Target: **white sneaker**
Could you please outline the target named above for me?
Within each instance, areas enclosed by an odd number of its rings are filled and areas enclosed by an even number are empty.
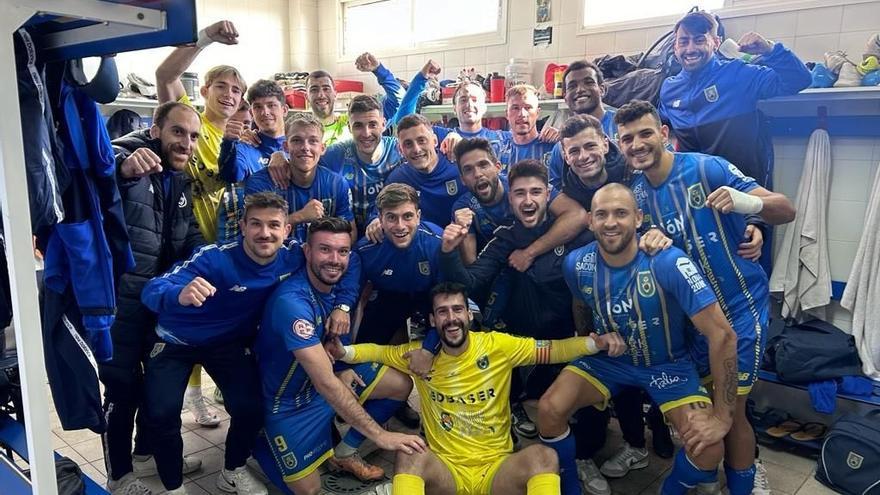
[[[859,73],[855,64],[848,61],[841,66],[839,75],[837,80],[833,86],[836,87],[856,87],[861,85],[862,77]]]
[[[755,475],[752,495],[770,495],[771,493],[766,469],[760,459],[755,459]]]
[[[632,469],[641,469],[647,467],[649,462],[647,449],[643,448],[639,449],[631,447],[628,443],[624,443],[624,445],[610,458],[604,462],[600,470],[603,475],[613,478],[620,478],[626,475]]]
[[[176,489],[165,491],[166,495],[189,495],[189,493],[185,487],[186,486],[182,485]]]
[[[852,63],[847,58],[845,51],[834,51],[832,52],[825,52],[824,57],[825,65],[833,74],[838,75],[842,67],[846,63]]]
[[[158,474],[155,461],[153,455],[132,455],[132,464],[134,473],[137,477],[142,478],[153,476]],[[184,455],[183,462],[182,474],[188,474],[200,469],[202,465],[202,460],[198,457],[194,455]]]
[[[268,491],[265,485],[254,477],[249,471],[246,466],[242,466],[233,470],[228,470],[224,468],[218,475],[216,483],[217,487],[221,490],[230,493],[234,493],[238,495],[268,495]]]
[[[108,479],[106,487],[111,495],[152,495],[153,493],[149,488],[140,481],[133,472],[131,472],[126,474],[118,480],[112,480]]]
[[[200,394],[191,396],[187,395],[184,396],[184,408],[191,412],[196,423],[204,427],[216,427],[220,422],[220,420],[215,412],[210,409],[204,396]]]
[[[591,495],[610,495],[611,491],[610,486],[607,481],[602,475],[592,459],[587,460],[577,459],[576,461],[578,477],[585,491]]]

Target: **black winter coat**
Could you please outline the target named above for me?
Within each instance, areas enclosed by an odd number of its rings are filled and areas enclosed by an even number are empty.
[[[117,293],[117,323],[139,327],[155,325],[155,317],[141,302],[141,290],[150,279],[167,271],[175,263],[189,257],[196,247],[205,244],[192,211],[191,180],[184,172],[171,172],[170,185],[171,191],[166,200],[164,175],[167,171],[136,179],[124,179],[118,173],[122,162],[138,148],[147,147],[161,157],[161,146],[159,140],[151,138],[148,130],[139,130],[112,141],[116,157],[118,187],[122,197],[124,213],[136,266],[122,276]]]

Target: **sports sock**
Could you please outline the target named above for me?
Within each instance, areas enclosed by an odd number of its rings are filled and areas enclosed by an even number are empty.
[[[392,495],[425,495],[425,482],[421,477],[410,474],[397,474],[393,476],[392,485]]]
[[[554,495],[560,493],[560,476],[554,473],[541,473],[530,478],[527,482],[527,495]]]
[[[193,366],[193,369],[189,378],[188,384],[188,388],[196,388],[201,389],[201,376],[202,366],[197,364]]]
[[[557,437],[548,439],[540,436],[542,443],[556,451],[559,460],[562,495],[581,495],[581,489],[578,477],[575,459],[576,444],[570,428],[566,428],[566,432]]]
[[[730,495],[747,495],[751,494],[754,487],[754,481],[756,469],[754,464],[743,470],[736,470],[724,463],[724,470]]]
[[[677,452],[672,469],[662,486],[662,495],[684,495],[690,489],[694,487],[698,484],[707,483],[711,483],[717,480],[717,469],[707,470],[702,470],[696,467],[693,463],[687,456],[683,448]]]
[[[376,422],[381,425],[388,421],[394,414],[404,403],[404,401],[389,399],[375,399],[373,400],[367,400],[364,405],[364,408]],[[343,444],[356,451],[366,438],[363,434],[352,427],[348,431],[336,449],[340,449]],[[351,456],[354,452],[343,447],[341,454],[340,450],[335,450],[337,457],[345,457],[344,452]]]

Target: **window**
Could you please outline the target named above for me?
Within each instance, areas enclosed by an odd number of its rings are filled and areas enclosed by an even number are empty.
[[[442,2],[431,0],[341,0],[343,26],[342,33],[343,54],[347,59],[366,51],[382,53],[409,53],[446,48],[451,45],[460,46],[482,46],[489,43],[504,43],[506,39],[506,0],[446,0]]]
[[[691,8],[696,5],[705,10],[716,10],[725,6],[725,0],[619,0],[612,2],[605,0],[584,0],[583,7],[583,27],[587,28],[612,24],[644,20],[658,17],[671,16],[681,17]]]

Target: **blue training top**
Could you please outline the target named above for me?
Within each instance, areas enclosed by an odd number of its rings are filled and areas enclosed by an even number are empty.
[[[443,154],[438,153],[438,162],[435,168],[429,173],[420,172],[412,167],[408,162],[397,168],[388,176],[387,183],[403,183],[411,186],[419,193],[419,204],[422,220],[444,227],[449,223],[453,205],[466,191],[461,181],[457,166],[449,161]]]
[[[359,239],[356,250],[362,261],[362,283],[370,281],[375,289],[382,291],[412,293],[429,291],[440,279],[439,257],[442,235],[442,229],[430,223],[423,222],[419,226],[409,246],[405,249],[396,248],[387,238],[379,243],[372,243],[366,237]]]

